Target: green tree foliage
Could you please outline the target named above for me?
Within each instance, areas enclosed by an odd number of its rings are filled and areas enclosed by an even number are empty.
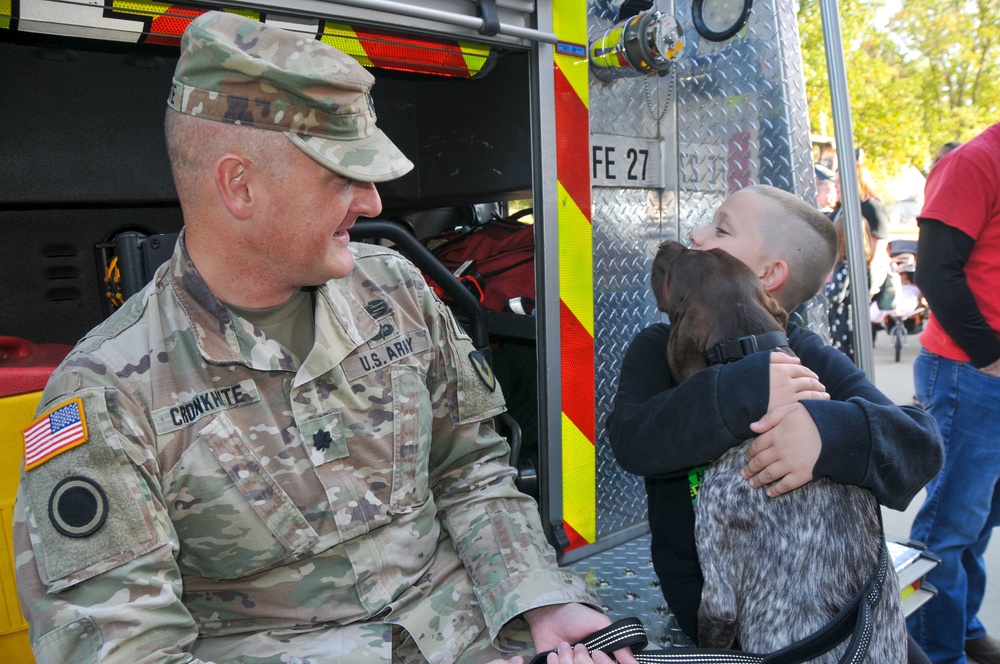
[[[913,76],[921,82],[916,91],[923,131],[934,148],[950,140],[967,140],[999,118],[1000,92],[996,83],[1000,58],[1000,0],[976,0],[964,2],[933,0],[908,0],[889,24],[889,29],[896,35],[913,71]]]
[[[838,4],[848,80],[855,146],[865,149],[867,164],[880,181],[911,165],[926,173],[936,148],[951,140],[967,140],[1000,118],[1000,87],[996,82],[1000,60],[1000,0],[904,0],[889,21],[876,21],[886,0],[841,0]],[[812,132],[834,134],[819,0],[801,0],[798,18]]]

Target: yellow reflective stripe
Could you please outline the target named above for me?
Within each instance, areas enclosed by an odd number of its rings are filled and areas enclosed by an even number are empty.
[[[579,205],[589,205],[589,201],[575,201],[566,186],[572,182],[576,196],[589,196],[589,188],[582,187],[569,164],[558,163],[559,295],[561,301],[590,337],[591,353],[594,330],[594,313],[592,229],[587,210],[582,210]],[[567,401],[569,395],[563,394],[562,419],[562,455],[563,521],[588,543],[596,541],[596,448],[592,433],[581,431],[566,410],[580,416],[579,407],[592,408],[591,399]],[[589,105],[589,67],[587,59],[560,54],[558,48],[553,61],[578,100],[566,99],[567,95],[556,90],[556,128],[562,140],[576,146],[589,144],[589,126],[571,120],[581,107],[585,112]],[[552,0],[553,30],[561,42],[579,45],[585,54],[587,42],[587,4],[578,0]],[[592,363],[588,363],[590,369],[576,372],[589,376],[569,376],[567,365],[562,368],[564,391],[568,380],[581,382],[579,390],[593,390]],[[579,335],[574,339],[562,338],[563,362],[573,362],[573,356],[581,352]],[[562,132],[581,132],[576,137]],[[569,330],[563,329],[564,338]]]
[[[477,74],[481,70],[489,55],[491,50],[489,47],[467,42],[460,42],[458,44],[469,71],[470,76]]]
[[[596,497],[595,446],[573,423],[563,412],[562,419],[562,435],[563,511],[563,518],[584,538],[589,542],[596,541]]]
[[[591,336],[594,337],[594,304],[592,229],[585,216],[563,187],[562,183],[558,183],[559,219],[559,268],[560,298],[573,313]]]
[[[357,59],[362,66],[373,67],[373,63],[362,47],[355,31],[349,25],[326,22],[320,40],[332,46]]]

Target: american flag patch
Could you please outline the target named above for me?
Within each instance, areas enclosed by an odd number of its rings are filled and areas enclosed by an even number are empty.
[[[81,398],[75,398],[43,414],[23,431],[25,446],[25,470],[29,470],[67,450],[82,444],[88,440],[87,426]]]

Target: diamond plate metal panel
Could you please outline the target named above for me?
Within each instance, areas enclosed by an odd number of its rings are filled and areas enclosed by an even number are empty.
[[[618,369],[633,335],[622,331],[640,329],[659,316],[648,282],[648,261],[659,243],[676,232],[676,220],[672,214],[674,193],[655,190],[594,187],[592,192],[593,215],[595,311],[595,382],[598,431],[596,462],[598,536],[606,535],[633,524],[645,522],[645,492],[641,478],[625,473],[614,460],[603,424],[610,413],[617,386]]]
[[[641,478],[627,474],[615,463],[604,427],[617,386],[618,371],[628,343],[637,331],[660,317],[648,287],[648,263],[660,241],[676,236],[676,154],[668,79],[638,77],[604,81],[592,76],[589,89],[591,133],[659,139],[664,153],[666,187],[662,189],[637,189],[593,187],[592,194],[595,306],[595,374],[597,437],[596,470],[597,484],[597,531],[599,539],[634,525],[645,523],[645,492]],[[621,2],[600,1],[589,4],[589,32],[593,34],[605,30],[615,22]]]
[[[640,618],[650,641],[649,649],[665,649],[694,646],[694,642],[684,634],[663,598],[649,555],[650,537],[638,538],[607,551],[589,557],[571,566],[597,594],[602,603],[603,610],[613,620],[635,617]]]
[[[709,221],[714,209],[727,194],[751,183],[765,183],[815,199],[802,67],[792,0],[763,0],[754,3],[746,29],[728,42],[716,43],[701,39],[690,22],[691,0],[678,0],[676,13],[683,26],[687,40],[684,58],[678,63],[677,130],[681,166],[679,172],[682,234]]]
[[[806,105],[793,0],[755,0],[747,29],[723,44],[700,39],[691,21],[691,0],[657,0],[659,11],[673,12],[684,30],[686,49],[674,68],[676,77],[637,77],[603,81],[592,75],[589,89],[591,133],[659,139],[665,153],[665,189],[593,188],[593,217],[597,436],[597,550],[601,549],[600,539],[645,522],[645,494],[641,480],[624,473],[613,460],[603,424],[611,409],[620,365],[627,345],[640,329],[661,319],[647,285],[649,265],[659,241],[686,236],[693,228],[708,223],[727,194],[751,183],[767,183],[815,199]],[[614,24],[622,0],[590,0],[588,32],[593,36]]]

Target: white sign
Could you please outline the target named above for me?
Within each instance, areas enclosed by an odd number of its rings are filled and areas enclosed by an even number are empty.
[[[665,186],[663,170],[662,141],[655,139],[599,134],[592,134],[591,139],[591,176],[593,186],[647,188],[661,188]]]

